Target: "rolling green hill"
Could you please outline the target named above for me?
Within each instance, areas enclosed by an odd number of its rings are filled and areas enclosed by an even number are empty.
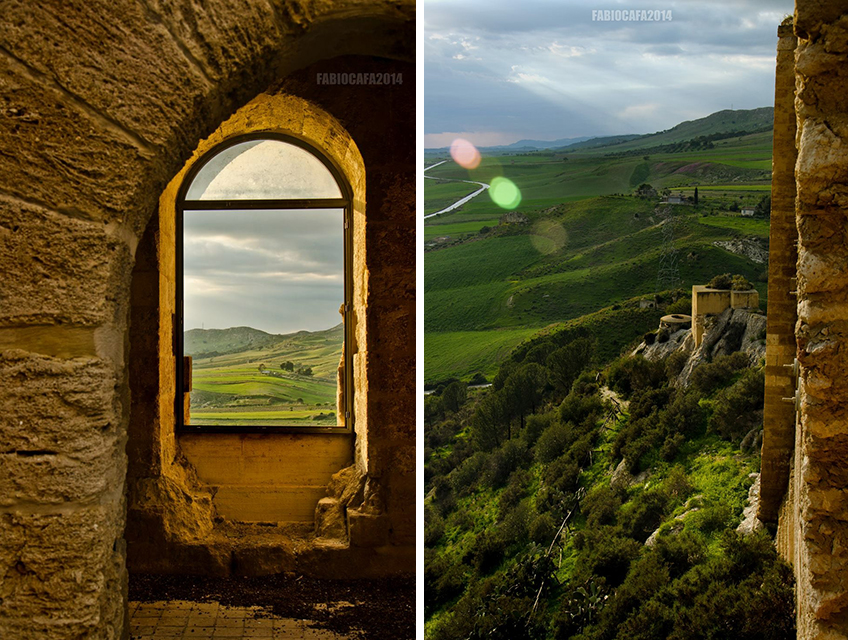
[[[430,383],[456,376],[467,379],[479,372],[490,376],[505,353],[545,327],[575,319],[640,296],[653,296],[663,243],[665,219],[671,212],[677,221],[672,243],[678,254],[681,285],[685,290],[723,272],[743,273],[759,290],[765,304],[764,266],[713,244],[747,236],[767,243],[768,220],[738,217],[740,206],[756,204],[770,189],[771,131],[714,139],[711,147],[645,154],[610,155],[639,142],[635,139],[615,147],[587,148],[566,154],[549,150],[519,155],[485,156],[479,167],[471,172],[449,161],[429,171],[427,175],[456,180],[470,179],[488,183],[498,175],[511,179],[523,194],[516,222],[501,220],[504,213],[485,193],[451,213],[425,221],[425,380]],[[694,135],[709,135],[760,128],[771,123],[772,109],[723,112],[649,136],[651,145],[667,144]],[[634,198],[635,188],[644,183],[690,197],[699,186],[699,205],[662,205],[659,198]]]
[[[199,356],[203,354],[214,353],[221,354],[237,352],[252,348],[257,348],[267,344],[274,339],[273,335],[266,332],[248,327],[234,327],[226,329],[192,329],[184,333],[184,350],[187,355]]]
[[[592,139],[569,146],[568,149],[588,149],[604,147],[606,152],[634,149],[641,149],[683,142],[703,136],[727,134],[738,132],[753,132],[770,131],[773,125],[774,115],[773,107],[764,107],[750,110],[725,110],[714,113],[703,118],[683,122],[667,130],[639,136],[628,140],[621,140],[622,136],[605,137]]]
[[[334,426],[336,422],[336,373],[341,355],[344,325],[340,324],[328,330],[276,335],[245,327],[217,330],[190,330],[185,335],[186,354],[193,354],[193,388],[191,394],[191,422],[196,424],[243,426]],[[292,362],[290,370],[282,368],[288,362]]]

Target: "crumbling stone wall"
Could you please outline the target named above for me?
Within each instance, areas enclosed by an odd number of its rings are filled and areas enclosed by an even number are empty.
[[[776,367],[778,352],[787,360],[792,346],[788,330],[793,329],[800,367],[798,416],[793,439],[788,413],[772,411],[767,417],[763,456],[763,518],[774,519],[776,499],[785,498],[779,510],[778,547],[792,562],[796,579],[798,639],[834,640],[848,638],[848,413],[848,378],[844,375],[848,364],[848,16],[844,2],[826,0],[819,2],[797,2],[794,18],[794,34],[797,38],[794,59],[794,112],[796,123],[794,176],[794,225],[797,230],[797,323],[792,328],[789,308],[779,307],[772,317],[771,280],[768,335],[774,358],[766,363]],[[779,164],[792,159],[794,152],[782,140],[792,124],[781,120],[782,131],[776,131],[775,162],[779,220],[772,219],[778,241],[791,237],[791,221],[784,211],[793,190]],[[778,57],[778,103],[784,104],[789,97],[784,74],[793,37],[783,29]],[[781,287],[791,274],[791,249],[785,245],[775,257],[776,276]],[[789,380],[772,369],[767,374],[772,409],[779,389],[790,388]],[[787,455],[794,441],[790,464]],[[775,251],[775,236],[770,247]]]
[[[797,507],[795,570],[798,587],[798,629],[800,638],[848,638],[848,413],[848,288],[848,15],[842,2],[798,3],[795,16],[796,49],[797,181],[796,220],[798,231],[798,321],[796,332],[801,370],[801,402],[800,431],[795,462]]]
[[[180,0],[49,0],[38,3],[4,0],[0,12],[0,261],[0,521],[0,637],[20,639],[117,638],[126,634],[124,549],[126,442],[129,414],[128,337],[131,271],[142,233],[155,211],[160,193],[201,141],[233,112],[273,84],[319,60],[356,53],[408,60],[413,57],[414,1],[286,0],[184,2]],[[392,541],[409,544],[414,524],[405,524],[412,507],[413,396],[410,349],[396,346],[414,344],[414,316],[409,315],[414,277],[412,132],[392,139],[414,114],[414,81],[411,71],[403,71],[412,98],[397,106],[382,146],[396,144],[401,151],[382,159],[374,148],[364,163],[378,195],[367,203],[374,223],[362,228],[366,245],[375,253],[385,250],[386,261],[375,268],[366,286],[374,305],[365,330],[374,342],[362,367],[369,381],[367,422],[368,469],[386,510],[387,534]],[[356,138],[346,119],[344,87],[332,88],[340,95],[336,115]],[[393,291],[383,302],[379,291]],[[390,168],[401,157],[410,161]]]

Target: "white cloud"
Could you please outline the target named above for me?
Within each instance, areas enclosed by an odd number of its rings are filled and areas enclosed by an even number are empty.
[[[647,104],[629,105],[618,114],[621,119],[628,120],[638,118],[642,118],[655,115],[662,106],[658,103],[645,103]]]

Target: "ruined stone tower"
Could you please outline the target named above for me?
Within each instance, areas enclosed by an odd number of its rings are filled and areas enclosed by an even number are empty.
[[[793,565],[796,581],[798,639],[848,639],[848,376],[848,132],[848,8],[843,1],[805,2],[797,1],[794,19],[785,20],[778,33],[768,307],[765,422],[762,456],[762,485],[759,518],[776,524],[779,553]]]
[[[127,565],[143,571],[252,574],[294,570],[319,575],[370,575],[414,571],[415,435],[414,359],[415,355],[415,159],[414,2],[277,0],[190,3],[177,0],[46,2],[7,0],[0,9],[0,441],[0,637],[17,639],[124,638]],[[222,536],[211,484],[186,456],[191,445],[174,431],[173,284],[173,218],[168,216],[168,193],[192,159],[224,136],[268,130],[304,141],[328,157],[351,190],[353,270],[350,355],[356,423],[328,474],[335,473],[315,518],[325,528],[294,546],[281,529],[270,537],[239,530],[237,545]],[[319,83],[323,73],[387,73],[403,80],[390,86]],[[304,443],[291,434],[241,440],[239,451],[287,449]]]

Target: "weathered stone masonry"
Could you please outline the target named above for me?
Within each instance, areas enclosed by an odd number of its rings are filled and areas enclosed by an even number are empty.
[[[366,202],[358,242],[365,262],[363,344],[368,347],[357,372],[363,395],[355,460],[373,498],[370,512],[380,514],[370,566],[379,565],[382,549],[412,549],[414,538],[414,135],[413,2],[271,0],[192,3],[179,0],[30,2],[5,0],[0,3],[0,573],[0,636],[19,639],[118,638],[125,634],[125,588],[126,445],[131,403],[129,361],[144,354],[143,342],[129,344],[131,285],[142,298],[148,278],[131,276],[137,255],[136,276],[156,269],[138,245],[163,190],[198,145],[236,110],[263,92],[285,91],[318,104],[342,125],[361,151],[366,179]],[[404,86],[382,94],[313,85],[315,71],[375,70],[375,66],[403,73]],[[132,464],[138,473],[162,452],[152,442]],[[133,323],[152,311],[134,303]],[[190,507],[202,514],[210,506],[201,499]]]
[[[798,639],[834,640],[848,638],[848,378],[848,137],[848,9],[842,1],[798,2],[794,17],[794,36],[785,25],[781,28],[777,72],[772,230],[770,265],[767,375],[766,418],[763,452],[763,501],[758,515],[766,521],[778,520],[778,549],[793,565],[796,581]],[[777,369],[796,355],[800,363],[798,415],[792,416],[777,403],[794,392],[794,379]],[[786,300],[786,281],[797,274],[797,323]],[[789,94],[794,87],[794,123],[786,116]],[[797,229],[797,263],[788,240]],[[794,181],[787,173],[788,162],[794,164]]]

